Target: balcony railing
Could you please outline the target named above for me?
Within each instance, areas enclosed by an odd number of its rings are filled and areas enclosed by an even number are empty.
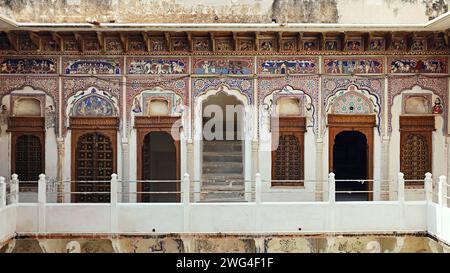
[[[227,180],[220,182],[212,180],[190,180],[189,174],[185,174],[182,180],[119,180],[117,175],[113,174],[110,181],[64,181],[48,180],[45,174],[40,174],[38,181],[19,181],[19,176],[14,173],[8,181],[4,177],[0,177],[0,199],[5,206],[18,203],[114,203],[215,203],[219,202],[228,203],[245,202],[250,203],[273,202],[329,202],[352,201],[409,201],[405,192],[405,185],[412,181],[416,186],[418,182],[423,183],[423,187],[413,189],[415,196],[421,196],[417,200],[440,202],[447,204],[447,192],[448,186],[445,176],[441,176],[436,182],[430,173],[426,173],[423,180],[405,180],[402,173],[399,173],[396,180],[366,180],[336,179],[333,173],[328,174],[328,180],[303,180],[295,181],[300,186],[295,186],[293,181],[275,181],[277,185],[289,184],[289,186],[274,186],[274,180],[262,180],[261,175],[257,173],[254,180]],[[351,189],[336,190],[337,183],[343,185],[347,183],[357,183],[371,185],[359,190]],[[79,190],[76,185],[84,185],[87,189],[91,188],[96,190]],[[229,194],[234,194],[237,196],[229,198],[219,196]],[[79,201],[80,196],[84,196],[83,201]],[[26,190],[20,186],[26,184]],[[96,188],[99,183],[102,187]],[[104,197],[102,198],[89,198],[91,197]],[[210,198],[206,196],[218,196]]]
[[[81,181],[49,181],[43,173],[37,182],[37,202],[26,203],[19,200],[20,182],[17,176],[13,175],[7,182],[5,178],[0,178],[0,242],[7,240],[18,234],[121,234],[176,233],[218,232],[231,233],[308,232],[312,233],[339,232],[367,233],[380,232],[427,232],[450,244],[450,211],[447,190],[449,186],[444,175],[433,181],[431,174],[426,174],[423,183],[424,199],[411,201],[407,197],[404,176],[400,173],[395,181],[360,181],[360,183],[378,183],[379,186],[363,190],[364,194],[380,195],[384,192],[389,192],[389,199],[349,202],[336,200],[336,183],[346,182],[336,180],[332,172],[326,181],[305,180],[302,187],[290,188],[271,187],[271,181],[263,181],[258,173],[253,181],[240,181],[243,196],[242,200],[230,202],[211,202],[201,199],[197,200],[195,196],[202,193],[201,184],[191,180],[186,174],[181,181],[173,180],[169,182],[180,186],[172,192],[178,198],[166,203],[157,202],[141,203],[138,197],[144,194],[156,196],[167,192],[148,190],[143,191],[139,183],[167,183],[159,181],[120,181],[115,173],[108,182],[108,191],[96,192],[82,192],[72,191],[72,185]],[[110,197],[103,203],[70,203],[73,194],[93,195],[100,194]],[[346,191],[342,194],[355,194],[359,191]],[[380,186],[381,182],[389,184],[390,188]],[[201,188],[198,192],[195,183]]]

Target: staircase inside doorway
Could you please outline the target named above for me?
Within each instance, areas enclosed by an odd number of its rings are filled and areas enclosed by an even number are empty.
[[[245,201],[245,190],[243,168],[243,142],[240,140],[215,140],[211,141],[203,141],[203,160],[201,193],[200,200],[204,202],[241,202]]]

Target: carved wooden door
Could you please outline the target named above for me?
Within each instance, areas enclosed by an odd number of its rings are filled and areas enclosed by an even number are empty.
[[[304,133],[306,130],[306,119],[303,117],[279,117],[278,126],[272,130],[272,142],[273,146],[272,157],[272,186],[304,186]]]
[[[279,142],[277,150],[275,151],[274,168],[273,179],[279,181],[283,180],[286,181],[300,181],[303,177],[303,168],[301,143],[300,142],[299,137],[292,133],[290,134],[282,134],[279,138]]]
[[[76,202],[82,202],[95,203],[110,202],[110,181],[113,170],[114,153],[113,152],[112,141],[105,135],[98,133],[88,133],[79,137],[76,150],[76,193]],[[104,183],[98,181],[108,181]],[[78,182],[80,181],[89,181],[87,182]],[[82,193],[86,191],[86,195]],[[107,192],[104,194],[101,192]]]
[[[402,139],[401,154],[401,161],[402,163],[401,167],[404,174],[404,178],[407,180],[422,180],[427,172],[431,172],[431,158],[429,157],[430,149],[426,133],[419,133],[409,132],[411,133],[404,134]]]
[[[41,141],[39,137],[34,135],[29,134],[25,134],[18,137],[17,138],[15,146],[15,168],[14,172],[18,174],[20,181],[26,182],[29,181],[37,181],[39,174],[44,173],[43,166],[44,161],[43,157]],[[38,184],[34,183],[30,185],[36,186]]]
[[[423,181],[426,172],[432,172],[432,133],[435,129],[435,125],[434,116],[400,116],[400,170],[404,175],[406,187],[423,187]]]

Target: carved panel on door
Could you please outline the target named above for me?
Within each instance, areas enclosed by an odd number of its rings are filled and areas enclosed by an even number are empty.
[[[78,138],[76,150],[76,181],[89,181],[87,182],[77,182],[76,187],[76,198],[77,202],[86,202],[93,203],[110,202],[110,181],[114,166],[113,167],[114,156],[112,142],[108,137],[100,133],[87,133]],[[97,181],[108,181],[104,183]],[[84,191],[88,194],[83,194]],[[101,192],[107,192],[104,194]]]

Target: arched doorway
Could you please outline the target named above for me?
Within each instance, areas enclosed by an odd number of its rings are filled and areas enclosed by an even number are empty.
[[[343,131],[336,135],[333,147],[333,170],[336,180],[345,180],[336,182],[336,201],[363,200],[368,200],[368,193],[359,191],[368,191],[368,183],[356,182],[352,180],[364,180],[368,179],[368,145],[366,136],[362,133],[358,131]],[[341,191],[349,191],[352,193],[338,193]],[[351,181],[344,181],[348,179]]]
[[[202,109],[202,143],[201,194],[200,199],[203,201],[243,201],[245,197],[244,172],[244,107],[241,101],[232,95],[229,95],[224,92],[220,92],[203,100]]]
[[[336,191],[356,191],[350,194],[348,193],[342,193],[336,194],[336,201],[359,201],[372,200],[373,196],[372,190],[373,188],[373,174],[374,128],[376,125],[376,119],[375,115],[336,115],[328,114],[329,140],[329,172],[334,172],[336,176],[336,180],[344,180],[342,181],[336,181]],[[346,179],[351,180],[368,180],[363,183],[359,182],[345,182]],[[358,191],[368,191],[364,193],[355,193]]]
[[[179,188],[179,183],[174,180],[178,179],[177,149],[174,140],[170,134],[166,132],[159,132],[155,131],[147,134],[144,138],[142,148],[142,180],[152,180],[152,183],[142,183],[142,202],[177,202],[179,199],[179,193],[177,193]]]
[[[115,158],[112,140],[107,136],[98,132],[91,132],[81,135],[77,140],[75,156],[75,180],[77,181],[75,187],[75,198],[76,202],[101,203],[106,202],[110,202],[110,184],[111,176],[114,171],[114,164]],[[104,183],[98,181],[108,181]],[[105,191],[105,194],[100,193]]]

